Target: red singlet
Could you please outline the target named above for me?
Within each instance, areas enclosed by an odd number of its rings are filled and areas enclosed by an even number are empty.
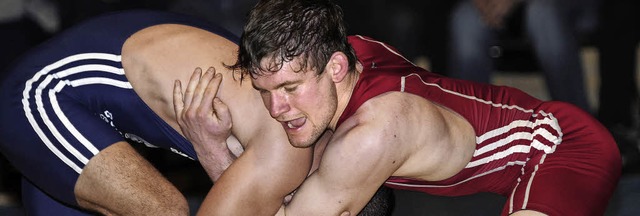
[[[350,101],[338,122],[338,126],[349,117],[366,101],[385,92],[396,91],[411,93],[444,106],[460,114],[475,128],[477,146],[472,159],[462,171],[445,180],[432,182],[396,177],[389,178],[385,185],[393,188],[420,191],[434,195],[455,196],[484,192],[498,193],[509,198],[501,214],[506,215],[522,209],[534,210],[551,215],[603,215],[620,176],[621,160],[615,141],[603,126],[589,114],[570,104],[561,102],[543,102],[515,88],[491,85],[453,79],[429,72],[413,64],[402,56],[393,47],[363,36],[349,36],[349,42],[353,47],[360,62],[364,67]]]

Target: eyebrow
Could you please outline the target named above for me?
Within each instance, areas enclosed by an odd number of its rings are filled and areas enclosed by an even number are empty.
[[[294,80],[292,81],[286,81],[277,85],[274,89],[278,89],[283,87],[289,85],[300,83],[300,80]],[[262,91],[267,89],[263,89],[256,86],[254,82],[252,82],[252,86],[255,90]]]

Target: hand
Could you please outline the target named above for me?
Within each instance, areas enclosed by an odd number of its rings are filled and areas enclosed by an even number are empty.
[[[232,119],[228,108],[220,99],[216,97],[222,78],[222,74],[216,74],[214,68],[211,66],[203,76],[200,68],[196,68],[190,79],[184,95],[183,95],[181,82],[178,80],[175,81],[173,96],[174,109],[177,121],[184,135],[192,144],[197,154],[199,160],[214,182],[231,163],[235,157],[231,153],[227,146],[226,140],[231,135]]]

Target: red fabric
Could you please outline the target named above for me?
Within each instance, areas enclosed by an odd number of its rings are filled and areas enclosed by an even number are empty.
[[[350,101],[338,122],[338,126],[349,117],[366,101],[380,94],[391,91],[402,91],[418,95],[449,108],[466,118],[475,128],[477,146],[473,158],[466,168],[451,178],[442,181],[430,182],[391,176],[386,185],[393,188],[419,191],[431,194],[449,196],[466,195],[479,192],[493,192],[509,197],[504,214],[521,209],[531,209],[552,215],[602,215],[620,176],[620,158],[615,142],[605,128],[588,114],[569,104],[558,102],[544,102],[530,96],[515,88],[495,86],[448,78],[425,70],[412,64],[399,54],[393,47],[363,36],[350,36],[349,40],[364,68],[356,85]]]

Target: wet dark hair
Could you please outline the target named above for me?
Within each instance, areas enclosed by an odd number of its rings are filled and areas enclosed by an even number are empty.
[[[298,58],[300,72],[309,67],[318,74],[322,73],[329,59],[334,52],[342,52],[347,56],[349,63],[349,71],[354,71],[356,59],[354,51],[348,42],[342,9],[336,4],[330,0],[260,0],[250,12],[249,18],[242,34],[237,62],[233,65],[227,67],[235,71],[240,70],[243,78],[246,74],[254,77],[275,72],[281,69],[284,62],[288,62]],[[263,59],[270,59],[264,66],[260,64]]]

